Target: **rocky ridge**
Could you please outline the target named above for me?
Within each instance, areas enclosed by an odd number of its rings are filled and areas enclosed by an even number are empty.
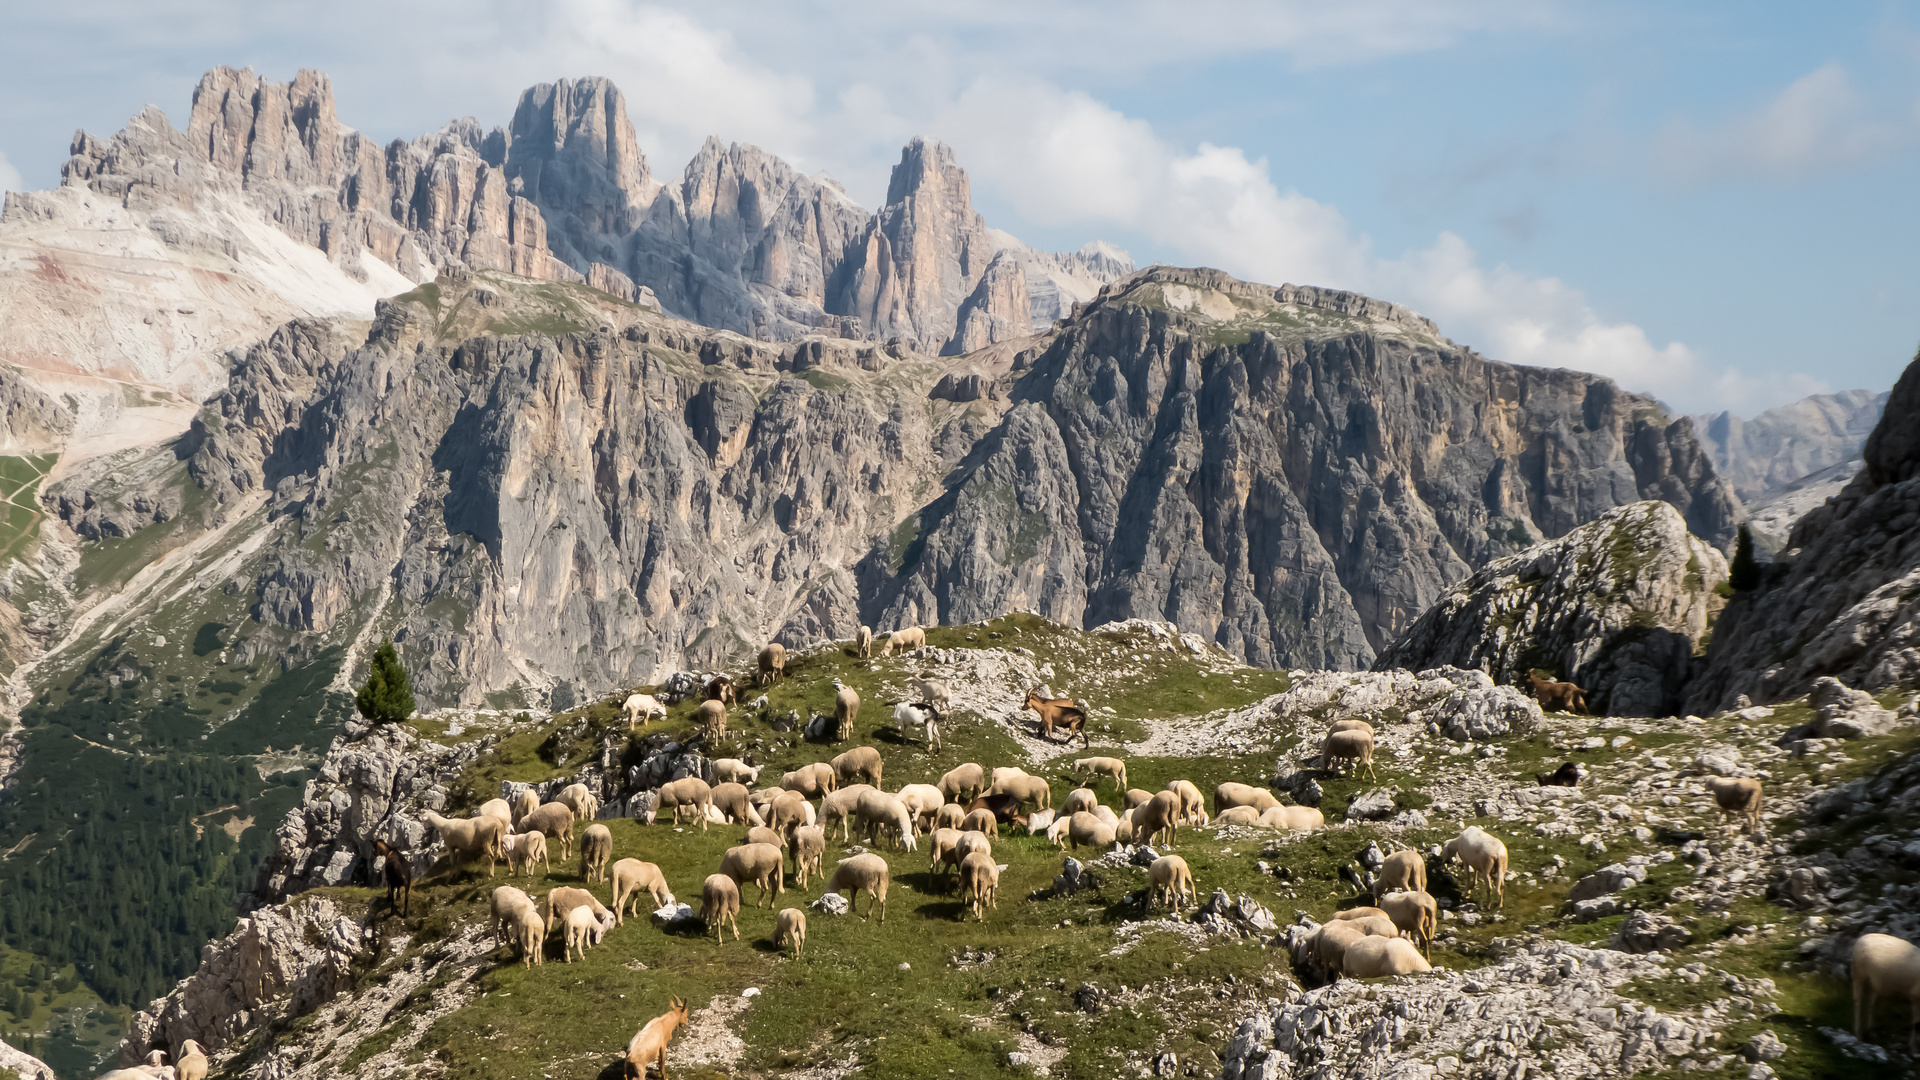
[[[1886,406],[1887,391],[1853,390],[1830,394],[1820,394],[1743,419],[1727,412],[1693,417],[1696,433],[1717,467],[1742,500],[1750,504],[1770,500],[1804,478],[1855,459]]]
[[[1727,580],[1727,561],[1718,550],[1689,534],[1682,516],[1667,502],[1643,502],[1615,509],[1562,537],[1490,563],[1453,588],[1374,662],[1379,671],[1445,664],[1488,671],[1496,681],[1522,686],[1536,667],[1582,686],[1592,712],[1619,715],[1668,715],[1679,708],[1694,667],[1694,657],[1723,601],[1715,590]]]

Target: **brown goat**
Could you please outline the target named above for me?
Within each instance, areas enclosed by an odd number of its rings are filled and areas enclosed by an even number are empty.
[[[1085,710],[1072,698],[1042,698],[1037,687],[1028,691],[1022,707],[1036,712],[1039,718],[1040,735],[1048,741],[1052,741],[1054,726],[1059,725],[1066,729],[1065,741],[1069,743],[1073,734],[1079,733],[1083,740],[1083,748],[1090,745],[1085,728],[1087,717]]]
[[[388,890],[387,898],[390,908],[395,907],[396,893],[401,897],[400,907],[403,918],[408,912],[412,879],[412,867],[402,852],[384,840],[376,839],[373,843],[373,854],[382,861],[382,876]]]
[[[1541,678],[1538,674],[1528,673],[1528,684],[1531,691],[1545,709],[1552,711],[1586,714],[1587,710],[1583,689],[1571,682],[1557,682]]]
[[[623,1073],[627,1080],[643,1080],[648,1063],[657,1063],[660,1080],[667,1080],[666,1049],[676,1029],[688,1023],[688,1010],[684,1001],[677,997],[670,999],[670,1010],[644,1025],[629,1043]]]

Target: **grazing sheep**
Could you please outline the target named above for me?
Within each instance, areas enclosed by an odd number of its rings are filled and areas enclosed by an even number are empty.
[[[705,743],[709,746],[718,746],[724,741],[726,734],[726,704],[717,699],[710,699],[702,703],[697,710],[697,717]]]
[[[1379,870],[1371,893],[1376,902],[1386,893],[1397,890],[1426,891],[1427,875],[1424,859],[1416,852],[1411,850],[1400,850],[1386,856]]]
[[[766,814],[767,825],[776,831],[786,833],[797,827],[812,824],[815,819],[813,807],[804,794],[792,791],[785,791],[773,801]]]
[[[1363,766],[1371,779],[1375,777],[1372,762],[1374,747],[1374,738],[1370,731],[1346,730],[1330,733],[1323,743],[1322,759],[1324,768],[1331,772],[1337,772],[1335,761],[1353,761],[1355,776]]]
[[[607,825],[596,823],[587,828],[581,839],[581,859],[579,875],[582,880],[592,883],[604,880],[611,859],[613,839]]]
[[[1050,843],[1057,848],[1064,848],[1072,824],[1071,817],[1056,817],[1046,829],[1046,835]]]
[[[838,784],[832,766],[823,762],[814,762],[782,775],[780,786],[789,791],[797,792],[809,798],[816,798],[832,792]]]
[[[584,907],[571,909],[566,915],[563,934],[563,962],[572,963],[576,949],[583,960],[587,947],[600,945],[606,931],[590,910]]]
[[[1185,779],[1176,779],[1167,785],[1165,789],[1174,792],[1180,801],[1178,824],[1189,826],[1209,824],[1209,817],[1205,810],[1203,797],[1197,786]]]
[[[1250,806],[1234,806],[1220,812],[1212,818],[1212,824],[1223,826],[1259,826],[1261,822],[1261,813]],[[1274,807],[1276,811],[1284,807]]]
[[[710,787],[710,804],[720,812],[724,821],[736,824],[761,825],[766,823],[752,807],[749,791],[744,785],[736,782],[729,782]]]
[[[520,822],[529,814],[533,813],[540,804],[539,795],[530,785],[518,789],[510,798],[512,813],[512,825],[517,828]]]
[[[1877,996],[1907,997],[1912,1011],[1908,1052],[1920,1052],[1920,948],[1900,938],[1878,933],[1863,934],[1856,942],[1851,953],[1852,983],[1854,1002],[1854,1036],[1863,1040],[1870,1025]]]
[[[516,913],[523,910],[537,914],[537,907],[527,893],[513,886],[499,886],[494,889],[490,897],[491,918],[496,946],[512,940],[508,935],[514,925]]]
[[[855,639],[856,652],[860,658],[865,659],[871,658],[874,635],[871,627],[862,624],[858,629]]]
[[[1095,807],[1100,805],[1096,795],[1090,788],[1075,788],[1065,796],[1059,809],[1060,814],[1069,816],[1077,812],[1092,812]]]
[[[930,829],[932,820],[942,806],[946,805],[945,795],[936,786],[924,784],[909,784],[902,786],[896,796],[915,817],[916,830]]]
[[[193,1039],[184,1040],[176,1057],[177,1080],[204,1080],[208,1073],[210,1064],[203,1048]]]
[[[937,888],[942,884],[941,880],[946,870],[957,866],[957,857],[950,857],[956,849],[963,834],[960,829],[940,828],[933,831],[929,836],[929,876]]]
[[[784,892],[784,854],[780,848],[772,844],[750,843],[732,847],[727,850],[720,865],[719,872],[726,875],[743,887],[750,881],[762,891],[754,906],[759,907],[762,900],[771,908],[774,897]]]
[[[724,758],[711,760],[716,782],[734,782],[749,785],[757,782],[762,766],[751,766],[739,759]]]
[[[501,820],[506,830],[510,832],[514,823],[511,805],[504,799],[495,798],[484,802],[475,813],[475,817],[494,817]]]
[[[1375,731],[1371,724],[1364,720],[1356,718],[1337,720],[1328,726],[1327,733],[1331,734],[1335,732],[1350,730],[1357,730],[1364,731],[1370,736],[1374,735]]]
[[[1043,777],[1025,774],[1000,776],[1000,770],[995,770],[996,776],[990,795],[1012,795],[1019,805],[1032,804],[1040,808],[1052,807],[1050,786]]]
[[[749,830],[743,843],[752,844],[758,843],[769,844],[784,850],[788,845],[787,840],[784,834],[772,828],[765,826],[753,826]]]
[[[1335,978],[1342,973],[1347,949],[1367,936],[1362,929],[1349,920],[1330,920],[1311,935],[1305,944],[1309,968],[1317,971],[1327,978]]]
[[[950,689],[944,681],[928,678],[913,679],[910,684],[920,699],[933,705],[943,714],[948,711],[951,697]]]
[[[1177,914],[1183,903],[1191,903],[1197,894],[1189,866],[1183,858],[1177,855],[1163,855],[1153,861],[1148,868],[1149,888],[1148,903],[1149,911],[1155,901],[1164,903],[1168,910]]]
[[[1120,817],[1115,826],[1115,838],[1117,845],[1132,846],[1135,842],[1134,817],[1134,811],[1130,810]]]
[[[852,737],[861,701],[859,694],[851,687],[840,685],[839,681],[835,680],[836,692],[835,701],[836,741],[844,741]]]
[[[981,765],[969,762],[961,764],[943,775],[937,785],[947,800],[958,803],[969,801],[986,787],[985,771]]]
[[[1251,806],[1257,813],[1282,804],[1270,791],[1247,784],[1228,781],[1218,785],[1215,793],[1213,813],[1216,818],[1226,810],[1239,806]],[[1184,799],[1181,805],[1185,806]]]
[[[490,877],[494,876],[496,862],[503,856],[501,840],[505,830],[500,821],[492,816],[464,819],[449,819],[429,810],[421,814],[425,821],[438,832],[441,840],[451,853],[474,856],[484,854],[488,861]]]
[[[1111,808],[1100,804],[1096,804],[1090,812],[1097,818],[1109,826],[1117,826],[1120,820],[1119,815]]]
[[[819,825],[807,825],[792,829],[790,836],[790,849],[793,855],[795,865],[794,874],[797,888],[806,889],[809,876],[821,874],[820,866],[825,846],[825,830]]]
[[[1125,762],[1121,759],[1110,757],[1089,757],[1073,760],[1072,770],[1075,774],[1086,773],[1094,777],[1106,776],[1114,780],[1116,792],[1127,788],[1127,774]]]
[[[675,899],[659,867],[655,864],[626,857],[615,863],[612,869],[612,891],[616,925],[623,924],[624,915],[630,906],[637,915],[639,897],[643,892],[651,898],[655,909],[673,904]]]
[[[1719,777],[1707,777],[1704,783],[1708,791],[1714,795],[1718,807],[1724,818],[1744,819],[1750,833],[1759,829],[1763,792],[1761,781],[1753,778]]]
[[[1340,972],[1351,978],[1370,978],[1432,971],[1431,966],[1410,941],[1399,937],[1367,936],[1351,943],[1344,950]]]
[[[411,863],[400,850],[381,839],[376,839],[373,843],[374,856],[380,860],[382,878],[388,889],[387,899],[390,909],[395,906],[396,894],[400,897],[400,908],[404,918],[409,912],[411,886],[413,875]],[[512,863],[509,855],[510,875]]]
[[[1470,890],[1484,882],[1490,891],[1499,897],[1499,907],[1504,907],[1504,882],[1509,860],[1507,849],[1503,842],[1477,826],[1468,826],[1459,836],[1443,845],[1440,857],[1443,865],[1456,858],[1471,869]]]
[[[996,787],[1010,777],[1025,777],[1031,775],[1022,768],[1017,766],[1002,766],[993,768],[990,772],[989,781],[991,786]]]
[[[591,822],[596,818],[600,801],[585,784],[575,783],[565,787],[553,800],[566,805],[572,809],[579,820]]]
[[[671,999],[669,1011],[651,1020],[639,1030],[629,1044],[623,1066],[623,1080],[643,1080],[647,1064],[656,1064],[660,1080],[667,1080],[666,1049],[676,1029],[688,1022],[688,1012],[684,1001],[676,997]]]
[[[547,934],[551,935],[553,930],[564,925],[569,912],[579,908],[587,908],[604,927],[609,929],[616,924],[616,916],[585,888],[560,887],[551,890],[546,898],[547,912]]]
[[[1131,814],[1135,840],[1151,844],[1160,844],[1171,849],[1177,832],[1179,799],[1173,792],[1163,790]]]
[[[846,842],[850,835],[850,829],[856,814],[860,796],[875,789],[869,784],[854,784],[837,790],[822,799],[820,811],[820,823],[829,830],[837,821],[841,826],[841,842]]]
[[[992,841],[987,834],[974,831],[963,831],[954,846],[959,858],[974,850],[989,854],[992,853]]]
[[[965,816],[960,827],[962,831],[980,832],[996,839],[998,838],[998,819],[991,810],[984,808],[969,810]]]
[[[984,922],[984,908],[997,906],[995,899],[999,877],[997,865],[991,856],[978,852],[972,852],[965,856],[960,866],[961,894],[963,902],[970,905],[978,921]]]
[[[1258,824],[1264,827],[1283,831],[1310,832],[1325,826],[1324,814],[1317,808],[1298,806],[1273,806],[1259,815]]]
[[[520,954],[523,966],[544,965],[544,943],[546,935],[546,923],[530,903],[527,908],[515,911],[511,914],[508,926],[510,939]]]
[[[630,732],[636,729],[638,725],[651,722],[655,714],[664,720],[667,715],[667,708],[652,695],[636,693],[627,698],[623,704],[623,711],[628,719]]]
[[[712,678],[704,685],[703,699],[717,701],[724,706],[730,706],[737,703],[737,689],[732,679],[724,675],[719,675]]]
[[[890,876],[888,865],[882,856],[871,853],[863,853],[841,861],[827,881],[824,891],[837,893],[843,890],[849,892],[849,910],[857,913],[857,895],[864,889],[870,896],[869,910],[863,921],[871,917],[876,903],[880,911],[880,922],[884,923]]]
[[[723,940],[722,931],[727,924],[733,924],[735,940],[739,940],[737,916],[741,906],[741,899],[737,884],[734,878],[724,873],[716,873],[708,876],[703,883],[700,918],[715,934],[717,943]]]
[[[1388,893],[1377,901],[1384,914],[1393,921],[1403,934],[1414,940],[1424,953],[1430,954],[1432,944],[1437,928],[1437,901],[1424,890]]]
[[[938,723],[940,716],[938,707],[930,702],[909,703],[902,702],[895,705],[893,717],[903,742],[910,728],[919,728],[930,753],[940,749]]]
[[[536,830],[507,836],[503,840],[503,852],[509,868],[510,876],[532,876],[532,866],[537,862],[543,866],[543,876],[551,873],[551,868],[545,834]]]
[[[548,802],[539,806],[536,810],[522,818],[515,831],[522,833],[537,831],[560,843],[563,858],[571,858],[573,852],[574,814],[572,807],[560,802]]]
[[[1027,832],[1029,836],[1040,835],[1046,832],[1057,819],[1056,811],[1049,809],[1034,811],[1027,816],[1026,823]]]
[[[918,627],[910,627],[890,633],[882,649],[882,656],[890,656],[897,650],[903,652],[912,649],[924,647],[926,639],[924,630]]]
[[[795,959],[800,959],[803,953],[807,930],[807,921],[804,911],[790,907],[781,910],[777,916],[774,936],[773,940],[776,948],[784,944],[792,946]]]
[[[1551,774],[1536,774],[1537,787],[1553,786],[1577,787],[1582,777],[1582,770],[1575,762],[1567,761]]]
[[[878,750],[869,746],[857,746],[838,755],[831,760],[832,767],[839,782],[846,783],[860,780],[878,787],[882,783],[883,761]]]
[[[869,844],[875,843],[880,830],[884,828],[895,833],[902,849],[908,851],[916,850],[915,816],[898,797],[875,789],[863,792],[857,800],[856,811]]]
[[[968,811],[966,807],[956,802],[948,802],[937,808],[933,816],[931,824],[933,828],[951,827],[956,830],[960,828]]]
[[[1534,673],[1528,673],[1528,687],[1545,710],[1572,713],[1587,713],[1587,708],[1583,689],[1571,682],[1559,682],[1545,679]]]
[[[1154,793],[1141,789],[1128,788],[1123,795],[1123,808],[1129,811],[1149,801]],[[1167,790],[1172,790],[1170,786]]]
[[[765,646],[758,655],[759,685],[766,686],[783,678],[786,661],[786,649],[781,643],[773,642]]]
[[[707,830],[712,806],[712,790],[702,778],[690,776],[664,784],[658,789],[653,804],[644,814],[644,822],[649,825],[654,824],[659,810],[671,808],[672,812],[672,822],[677,825],[680,821],[682,808],[692,808],[697,812],[703,832]]]
[[[1083,748],[1091,744],[1085,729],[1087,718],[1086,710],[1071,698],[1043,698],[1039,686],[1029,690],[1021,708],[1033,710],[1038,717],[1039,735],[1051,743],[1055,725],[1065,727],[1065,741],[1069,743],[1073,734],[1079,733],[1083,740]]]

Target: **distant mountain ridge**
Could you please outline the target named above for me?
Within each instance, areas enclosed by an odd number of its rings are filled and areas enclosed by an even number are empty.
[[[1693,416],[1696,434],[1720,471],[1744,502],[1754,504],[1774,498],[1807,476],[1855,459],[1885,408],[1889,391],[1853,390],[1817,395],[1765,411],[1748,420],[1726,413]]]

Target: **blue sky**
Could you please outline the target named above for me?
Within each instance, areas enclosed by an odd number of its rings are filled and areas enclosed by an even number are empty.
[[[875,205],[903,140],[921,133],[953,143],[989,222],[1044,247],[1071,248],[1098,237],[1123,245],[1139,260],[1214,265],[1248,278],[1352,287],[1420,309],[1456,339],[1496,358],[1597,370],[1686,410],[1753,412],[1818,390],[1890,386],[1920,343],[1920,272],[1908,254],[1920,229],[1920,3],[1832,5],[1485,2],[1059,3],[634,4],[615,0],[309,5],[96,0],[32,6],[10,1],[0,60],[0,185],[52,185],[75,126],[106,135],[148,102],[183,120],[193,83],[207,66],[251,66],[280,80],[311,66],[331,75],[343,121],[381,138],[414,136],[461,114],[503,124],[526,84],[595,73],[618,81],[656,176],[675,177],[705,135],[757,144],[841,180],[859,202]]]

